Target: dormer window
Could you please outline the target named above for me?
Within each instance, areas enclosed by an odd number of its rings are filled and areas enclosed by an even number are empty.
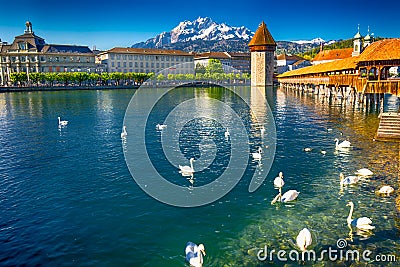
[[[25,42],[18,42],[18,46],[19,50],[27,50],[27,46]]]

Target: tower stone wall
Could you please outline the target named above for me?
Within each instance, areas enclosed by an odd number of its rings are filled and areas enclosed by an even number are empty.
[[[274,64],[274,53],[276,48],[276,44],[273,38],[267,28],[264,22],[262,22],[249,44],[250,49],[251,53],[251,86],[269,86],[273,85]]]

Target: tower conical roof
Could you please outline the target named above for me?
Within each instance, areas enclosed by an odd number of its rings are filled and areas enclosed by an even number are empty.
[[[276,46],[276,43],[273,38],[271,34],[268,30],[264,21],[263,21],[256,31],[252,39],[249,43],[248,46],[250,47],[255,46],[259,46],[272,45]]]

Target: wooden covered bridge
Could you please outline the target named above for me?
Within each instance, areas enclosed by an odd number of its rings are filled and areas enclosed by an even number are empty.
[[[400,78],[391,78],[388,70],[392,67],[400,67],[400,38],[394,39],[386,39],[374,42],[368,46],[359,55],[346,58],[290,71],[277,76],[281,88],[298,90],[331,96],[338,98],[346,98],[352,101],[360,101],[368,103],[373,102],[378,105],[384,94],[390,94],[395,95],[400,98]],[[394,124],[395,128],[389,135],[400,137],[400,115],[396,114],[399,118]]]

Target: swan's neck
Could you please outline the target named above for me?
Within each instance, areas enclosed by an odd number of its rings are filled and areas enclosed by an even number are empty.
[[[347,219],[347,223],[350,224],[352,220],[352,214],[354,209],[354,205],[350,205],[350,211]]]
[[[59,116],[58,119],[59,124],[61,121]]]
[[[194,171],[193,164],[193,160],[190,160],[190,164],[192,171]]]
[[[336,146],[337,148],[339,144],[339,140],[337,139],[336,139]]]

